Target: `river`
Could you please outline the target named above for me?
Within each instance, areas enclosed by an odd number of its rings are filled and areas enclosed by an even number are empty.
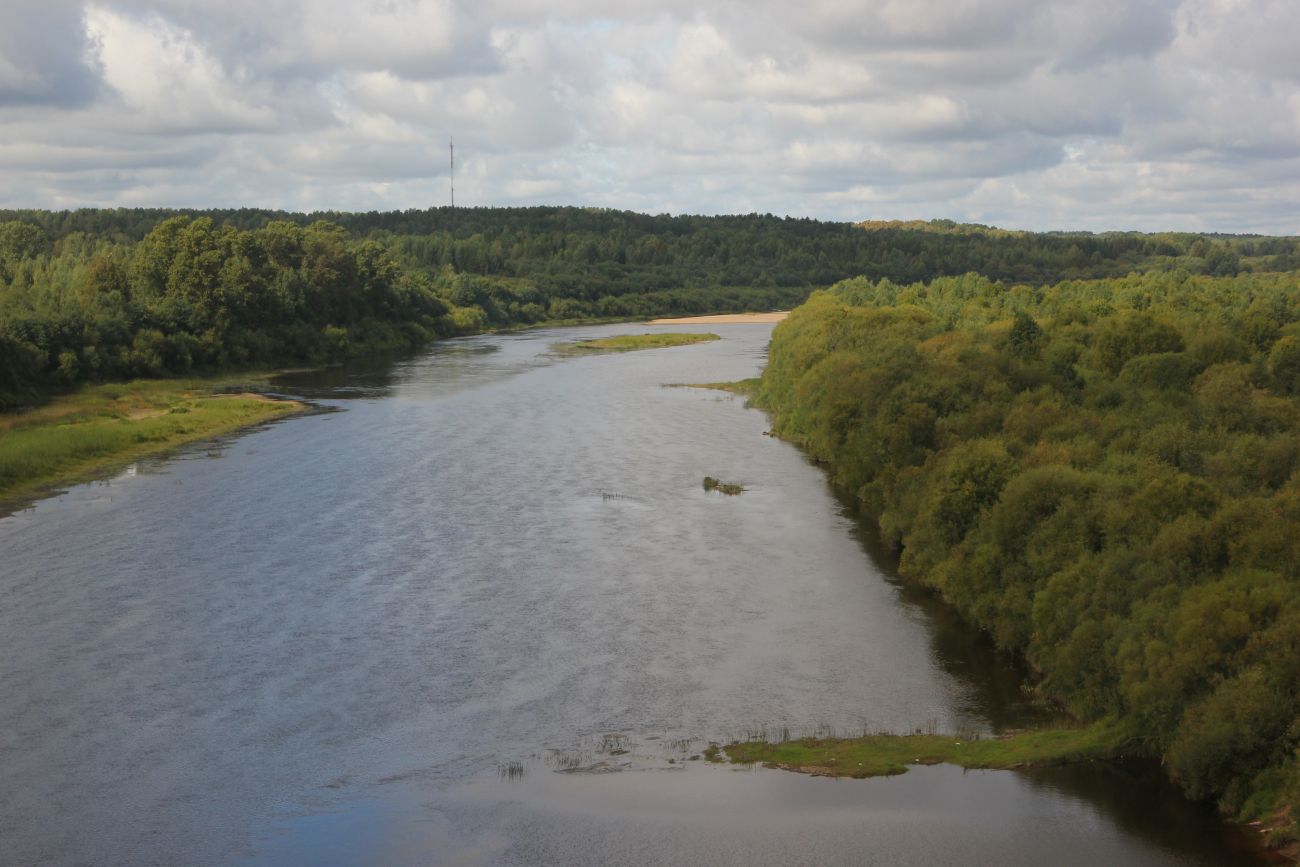
[[[767,417],[722,392],[668,385],[743,379],[762,370],[771,325],[715,325],[723,340],[686,347],[569,359],[550,352],[556,341],[647,331],[644,325],[610,325],[450,339],[411,359],[283,377],[277,388],[313,400],[319,411],[146,463],[0,518],[0,862],[7,864],[1104,864],[1197,865],[1267,863],[1247,835],[1184,800],[1151,769],[1090,766],[1028,772],[967,772],[948,766],[916,768],[899,777],[854,782],[712,766],[695,758],[710,740],[789,733],[936,730],[985,734],[1035,718],[1018,688],[1023,675],[931,600],[893,579],[866,531],[796,448],[766,435]],[[706,474],[747,487],[734,498],[702,489]]]

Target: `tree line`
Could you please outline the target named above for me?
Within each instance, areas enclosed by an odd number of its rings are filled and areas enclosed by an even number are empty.
[[[816,294],[777,328],[756,400],[773,412],[777,431],[804,444],[878,521],[885,540],[901,550],[900,571],[937,591],[1008,650],[1024,655],[1042,675],[1036,688],[1083,720],[1113,718],[1132,726],[1139,750],[1160,758],[1186,792],[1242,817],[1269,817],[1289,809],[1287,833],[1294,839],[1300,810],[1300,328],[1300,273],[1213,277],[1170,272],[1031,287],[970,275],[907,285],[858,277]]]
[[[974,272],[1009,282],[1049,283],[1065,279],[1117,276],[1156,268],[1225,275],[1244,270],[1289,270],[1300,267],[1300,239],[1175,233],[1030,233],[948,221],[843,223],[755,214],[734,216],[652,215],[598,208],[532,207],[524,208],[441,208],[392,212],[302,214],[254,209],[169,210],[165,209],[87,209],[72,211],[0,210],[0,223],[18,221],[39,227],[51,241],[75,235],[135,244],[171,216],[208,217],[217,225],[255,231],[272,222],[291,222],[303,227],[322,220],[342,227],[352,239],[374,239],[387,245],[401,264],[435,271],[447,265],[460,272],[510,277],[532,277],[550,288],[552,281],[568,281],[574,289],[594,291],[597,296],[615,292],[717,285],[823,286],[858,275],[910,282]]]
[[[0,407],[12,407],[82,381],[176,374],[246,365],[338,357],[348,352],[398,348],[454,331],[453,311],[419,275],[404,273],[372,242],[352,243],[341,228],[323,222],[304,227],[277,221],[253,232],[218,226],[209,218],[172,217],[160,223],[136,244],[125,245],[76,233],[53,243],[37,225],[19,222],[0,223]]]
[[[1037,285],[1067,277],[1093,278],[1156,270],[1219,274],[1258,273],[1300,265],[1298,239],[1230,236],[1010,232],[949,222],[849,224],[755,215],[716,217],[653,215],[593,208],[540,207],[301,214],[261,210],[90,209],[73,211],[0,211],[0,410],[85,381],[185,373],[246,365],[329,361],[360,353],[413,347],[430,338],[537,322],[769,309],[797,305],[812,289],[858,274],[904,282],[977,271],[1001,280]]]
[[[218,223],[210,216],[169,215],[134,242],[128,236],[140,226],[124,217],[117,230],[80,211],[65,215],[74,232],[56,214],[38,213],[36,221],[12,220],[0,223],[0,409],[17,407],[81,382],[182,374],[256,365],[333,361],[355,355],[409,350],[433,338],[547,321],[646,316],[789,307],[806,297],[809,287],[693,285],[667,279],[648,286],[607,286],[601,291],[573,291],[571,282],[459,270],[448,263],[424,268],[403,255],[402,239],[354,237],[336,222],[269,220],[253,229]]]

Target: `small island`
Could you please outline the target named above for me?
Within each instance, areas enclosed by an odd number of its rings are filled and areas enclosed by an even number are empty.
[[[733,496],[742,493],[745,489],[742,485],[733,483],[727,483],[710,476],[706,476],[703,480],[703,487],[705,491],[717,491],[723,494]]]
[[[576,355],[607,352],[622,352],[680,346],[712,341],[720,339],[719,335],[711,333],[648,333],[636,335],[619,335],[608,337],[553,345],[553,350],[562,355]]]
[[[1125,755],[1125,747],[1131,743],[1131,733],[1120,725],[1104,722],[1083,727],[1073,726],[1022,731],[992,737],[933,734],[870,734],[855,738],[805,738],[775,743],[759,740],[710,745],[703,755],[708,761],[739,764],[756,764],[818,776],[864,778],[905,773],[909,765],[955,764],[968,769],[1009,769],[1111,759]]]

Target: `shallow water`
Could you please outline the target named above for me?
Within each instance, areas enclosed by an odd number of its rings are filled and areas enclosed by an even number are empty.
[[[886,780],[833,782],[774,772],[739,773],[690,761],[708,741],[763,733],[933,729],[982,733],[1033,717],[1016,688],[1020,674],[942,609],[890,579],[872,561],[858,525],[796,448],[764,435],[767,418],[725,393],[663,385],[745,378],[762,369],[770,325],[716,325],[724,340],[664,350],[561,360],[547,351],[554,341],[647,330],[625,324],[448,340],[413,360],[287,377],[276,386],[332,409],[143,464],[106,483],[84,485],[0,521],[0,863],[368,864],[1044,863],[1249,864],[1244,838],[1156,782],[1097,768],[1015,775],[930,767]],[[702,490],[705,474],[746,485],[738,498]]]

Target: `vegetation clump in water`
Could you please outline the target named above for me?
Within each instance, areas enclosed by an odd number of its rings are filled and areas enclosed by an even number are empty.
[[[571,355],[604,352],[620,352],[680,346],[712,341],[720,339],[719,335],[710,333],[648,333],[637,335],[618,335],[609,337],[558,344],[553,348],[560,354]]]
[[[968,769],[1005,769],[1062,764],[1119,757],[1128,741],[1128,729],[1113,723],[1099,723],[1086,727],[1040,729],[991,738],[937,734],[873,734],[855,738],[804,738],[773,743],[763,740],[734,742],[722,747],[713,744],[704,754],[709,761],[762,765],[820,776],[864,778],[905,773],[909,765],[955,764]]]
[[[738,484],[723,482],[711,476],[706,476],[703,480],[703,487],[705,491],[717,491],[724,494],[733,496],[742,493],[745,489],[742,485]]]
[[[722,391],[745,397],[751,396],[760,382],[760,378],[749,378],[742,380],[731,382],[697,383],[682,384],[681,387],[696,388]]]

